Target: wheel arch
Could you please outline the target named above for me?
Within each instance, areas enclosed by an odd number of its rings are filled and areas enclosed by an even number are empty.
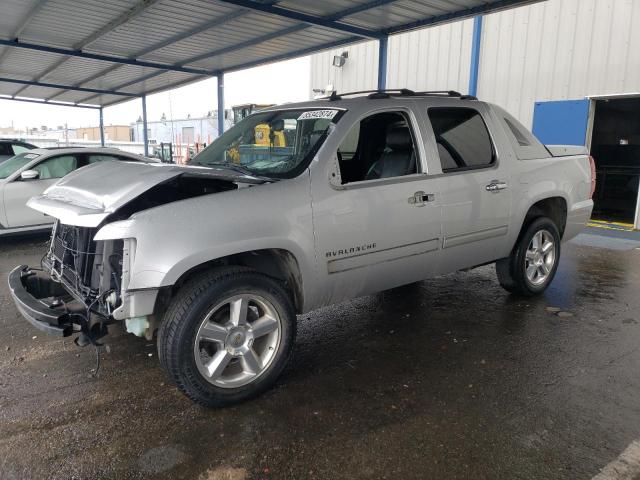
[[[539,199],[528,208],[525,215],[522,223],[515,243],[516,245],[527,228],[535,219],[542,217],[548,217],[557,225],[561,240],[566,227],[567,220],[568,208],[567,200],[562,196],[551,196],[541,199]]]
[[[266,248],[235,253],[209,260],[196,265],[183,272],[171,286],[163,287],[156,301],[155,311],[163,311],[171,299],[185,282],[204,272],[224,266],[245,266],[270,277],[282,282],[291,293],[293,302],[297,313],[302,313],[304,302],[303,276],[298,259],[293,253],[286,249],[280,248]]]

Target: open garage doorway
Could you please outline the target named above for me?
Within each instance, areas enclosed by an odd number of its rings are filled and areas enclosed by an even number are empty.
[[[593,218],[601,221],[622,223],[631,227],[635,223],[638,205],[638,194],[640,179],[640,97],[633,98],[594,99],[594,107],[593,128],[591,140],[591,154],[595,159],[597,174],[597,182],[594,197],[594,207]]]

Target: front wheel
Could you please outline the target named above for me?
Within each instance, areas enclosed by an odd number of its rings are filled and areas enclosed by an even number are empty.
[[[286,364],[291,351],[295,334],[295,312],[289,295],[276,280],[243,267],[231,267],[215,271],[196,278],[183,286],[166,313],[159,335],[158,349],[161,362],[179,389],[193,400],[206,406],[221,406],[245,400],[262,392],[274,383]]]
[[[527,296],[532,296],[543,292],[554,278],[560,257],[560,236],[557,227],[553,221],[544,216],[533,221],[521,236],[511,255],[496,262],[496,271],[501,286],[510,292]]]

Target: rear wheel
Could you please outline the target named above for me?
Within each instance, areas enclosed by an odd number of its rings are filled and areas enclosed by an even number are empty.
[[[553,221],[546,217],[542,217],[533,221],[521,236],[511,255],[496,262],[496,271],[501,286],[510,292],[527,296],[532,296],[543,292],[554,278],[560,257],[560,236],[557,227]]]
[[[286,364],[292,348],[295,332],[295,313],[290,297],[278,282],[264,275],[243,267],[231,267],[212,272],[195,279],[184,286],[167,311],[160,331],[158,348],[162,364],[181,391],[194,401],[207,406],[220,406],[241,401],[257,395],[273,384]]]

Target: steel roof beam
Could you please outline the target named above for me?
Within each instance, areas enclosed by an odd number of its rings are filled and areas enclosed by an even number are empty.
[[[246,47],[252,45],[272,40],[279,37],[284,36],[301,31],[309,27],[308,23],[302,23],[263,35],[243,42],[195,56],[180,63],[185,65],[208,58],[229,53]],[[323,18],[326,20],[337,20],[358,13],[398,1],[399,0],[376,0],[345,9]],[[383,34],[381,37],[386,38]]]
[[[203,69],[186,67],[134,59],[131,59],[87,52],[70,49],[30,43],[17,40],[10,40],[0,39],[0,45],[57,54],[75,57],[133,66],[153,68],[158,70],[171,71],[201,75],[212,75],[212,72]]]
[[[128,87],[137,83],[143,82],[150,79],[160,75],[165,72],[152,72],[142,77],[122,83],[114,87],[115,90],[120,90],[120,89]],[[87,101],[97,97],[98,95],[91,95],[80,100],[80,103],[84,103]],[[136,96],[140,96],[143,94],[139,94]],[[212,75],[207,75],[210,76]]]
[[[416,29],[423,27],[469,18],[488,13],[495,13],[496,11],[529,4],[537,3],[543,0],[499,0],[489,3],[484,3],[480,5],[445,14],[435,16],[384,29],[380,32],[388,35]]]
[[[169,38],[137,52],[129,58],[136,58],[160,49],[187,38],[228,22],[247,13],[247,10],[238,10],[223,17],[219,17],[204,23],[188,31],[177,34]],[[79,86],[97,79],[119,68],[122,65],[113,65],[75,84],[73,86]],[[52,99],[62,94],[60,93],[48,98]]]
[[[127,23],[160,1],[161,0],[140,0],[131,8],[105,25],[101,28],[84,39],[74,48],[79,49],[85,48],[117,28]]]
[[[60,102],[43,100],[45,101],[25,98],[13,98],[9,96],[0,96],[0,100],[14,101],[21,102],[31,103],[43,105],[49,105],[71,107],[98,110],[102,108],[97,106],[77,104]]]
[[[248,9],[242,9],[220,18],[214,19],[186,32],[180,33],[170,38],[137,52],[134,57],[142,56],[165,47],[189,37],[223,24],[247,13]],[[283,29],[237,44],[195,56],[180,63],[183,65],[214,56],[229,53],[243,48],[254,43],[259,43],[267,41],[299,31],[309,27],[308,23],[303,23]],[[338,20],[345,17],[393,3],[399,0],[373,0],[340,11],[323,18],[327,20]],[[74,86],[79,86],[101,77],[117,69],[119,65],[115,65],[93,75]],[[162,73],[152,73],[132,82],[128,82],[114,87],[120,89],[160,75]],[[60,93],[48,98],[52,99],[62,94]],[[269,6],[278,2],[268,2]],[[347,42],[352,43],[351,39]]]
[[[131,8],[96,31],[73,46],[73,50],[80,51],[110,32],[134,18],[159,1],[160,0],[140,0]],[[45,78],[69,59],[69,56],[65,56],[37,76],[33,81],[40,81]],[[25,87],[15,94],[20,93],[29,87]],[[18,39],[19,35],[14,35],[12,38]]]
[[[31,21],[37,14],[46,4],[48,0],[39,0],[25,15],[19,22],[17,28],[11,33],[10,38],[17,38],[21,34]],[[4,51],[0,55],[0,65],[4,61],[10,50],[5,47]]]
[[[339,22],[334,20],[307,14],[273,5],[260,3],[250,0],[217,0],[221,3],[232,4],[244,8],[288,19],[302,22],[311,25],[322,27],[343,33],[346,33],[364,38],[377,39],[382,35],[378,32]]]
[[[224,70],[224,73],[232,72],[246,69],[269,63],[287,60],[304,56],[319,52],[323,50],[327,50],[341,46],[354,43],[361,42],[362,38],[357,36],[353,36],[315,46],[269,57],[249,62]]]
[[[72,87],[58,84],[26,80],[16,79],[4,77],[0,77],[0,82],[18,84],[28,86],[36,86],[40,87],[83,92],[101,95],[106,94],[134,98],[140,96],[137,94],[123,92],[115,90],[107,90],[79,87]],[[18,96],[17,92],[14,96]]]

